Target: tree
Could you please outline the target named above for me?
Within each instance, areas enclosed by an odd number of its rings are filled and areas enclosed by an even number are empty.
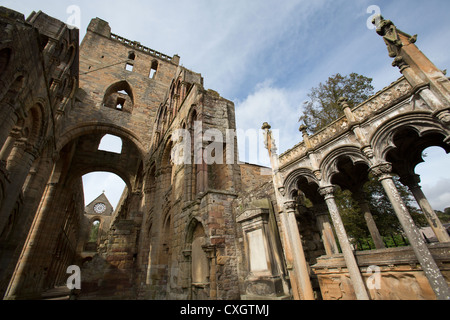
[[[372,79],[355,73],[352,73],[344,77],[338,73],[327,80],[324,84],[320,83],[318,87],[312,88],[308,95],[309,101],[305,102],[303,115],[300,118],[312,133],[315,133],[343,115],[343,112],[338,103],[339,98],[344,97],[348,98],[348,103],[351,108],[354,107],[368,99],[374,92],[374,88],[372,85]]]
[[[386,195],[382,185],[373,176],[369,175],[369,179],[364,185],[363,190],[368,197],[369,207],[381,236],[389,236],[402,234],[402,228],[389,200]],[[357,202],[353,199],[350,191],[338,189],[336,193],[336,202],[339,208],[342,219],[348,236],[353,239],[355,243],[360,242],[366,242],[370,235],[366,222]],[[418,228],[423,227],[427,225],[427,220],[418,208],[414,204],[413,197],[408,188],[401,184],[398,178],[394,176],[394,182],[407,208]]]

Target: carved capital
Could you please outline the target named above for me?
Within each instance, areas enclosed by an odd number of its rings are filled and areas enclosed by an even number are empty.
[[[392,178],[392,164],[390,163],[385,162],[377,165],[370,168],[370,172],[376,177],[377,177],[379,181],[389,178]]]
[[[319,188],[319,194],[325,198],[325,200],[329,199],[330,198],[334,198],[334,194],[336,189],[336,187],[332,185],[331,186],[327,186],[325,187]]]

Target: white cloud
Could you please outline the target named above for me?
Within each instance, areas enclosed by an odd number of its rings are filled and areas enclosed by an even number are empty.
[[[423,159],[426,161],[418,165],[415,170],[415,173],[419,174],[421,178],[421,183],[422,189],[433,209],[443,211],[446,207],[450,207],[450,171],[445,169],[450,167],[450,155],[449,157],[441,147],[432,147],[425,150],[427,156]]]
[[[244,131],[249,130],[260,130],[264,122],[268,122],[271,126],[273,131],[277,130],[279,139],[276,143],[278,147],[279,154],[299,141],[300,135],[299,131],[293,133],[292,128],[299,127],[298,120],[300,108],[299,98],[302,92],[289,91],[285,89],[274,86],[270,80],[266,80],[256,86],[255,91],[242,101],[236,103],[236,110],[237,128]],[[263,149],[262,138],[263,137],[259,136],[259,149],[258,158],[256,159],[255,154],[249,154],[251,146],[248,142],[240,143],[240,153],[242,161],[249,161],[254,163],[268,165],[267,150]]]

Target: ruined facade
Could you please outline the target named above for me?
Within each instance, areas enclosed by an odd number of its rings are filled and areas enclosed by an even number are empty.
[[[237,138],[229,133],[236,129],[234,104],[214,91],[204,89],[202,76],[182,66],[178,55],[169,56],[112,33],[108,23],[98,18],[92,20],[80,45],[77,30],[41,12],[33,13],[26,19],[20,13],[1,7],[0,12],[0,122],[0,293],[4,299],[39,299],[55,288],[66,285],[68,265],[81,268],[81,289],[71,292],[80,299],[365,299],[405,298],[405,287],[415,285],[414,298],[434,299],[445,297],[444,277],[448,277],[448,237],[414,180],[408,180],[424,148],[435,144],[449,151],[449,81],[412,43],[414,39],[399,31],[390,23],[379,28],[397,65],[401,67],[403,77],[351,111],[342,100],[345,116],[310,138],[305,131],[302,142],[279,157],[267,123],[264,127],[274,175],[266,175],[267,168],[238,162]],[[412,245],[401,249],[383,249],[361,253],[351,251],[333,201],[333,185],[351,189],[364,182],[368,169],[380,177]],[[413,191],[441,243],[427,249],[392,188],[391,173],[399,174]],[[81,176],[94,171],[117,173],[127,185],[118,206],[113,212],[101,196],[85,208]],[[394,293],[368,290],[363,278],[372,264],[381,267],[383,288],[395,288]],[[99,150],[99,143],[106,134],[122,139],[121,153]],[[306,196],[313,204],[313,208],[305,208],[301,201]],[[338,251],[333,226],[343,253]],[[376,239],[376,225],[370,227]],[[91,233],[95,222],[95,236]]]

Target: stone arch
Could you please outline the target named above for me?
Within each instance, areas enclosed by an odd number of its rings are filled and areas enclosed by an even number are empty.
[[[370,143],[373,148],[375,158],[382,160],[386,160],[386,157],[389,152],[396,147],[394,143],[394,136],[399,130],[410,129],[418,134],[419,137],[432,133],[438,133],[445,137],[446,144],[450,137],[450,132],[435,118],[429,114],[419,113],[413,113],[399,116],[388,121],[379,126],[379,129],[370,137]]]
[[[103,106],[113,109],[121,111],[125,111],[131,113],[135,103],[133,91],[130,85],[126,80],[122,80],[113,84],[106,89],[105,94],[103,100]]]
[[[396,129],[392,137],[392,143],[385,155],[385,160],[393,164],[393,171],[401,176],[405,176],[414,174],[414,168],[420,163],[424,162],[422,155],[424,150],[431,146],[441,147],[448,155],[450,152],[450,146],[446,141],[445,133],[434,130],[427,130],[423,132],[420,132],[414,128],[407,126]]]
[[[135,134],[129,130],[112,124],[100,123],[93,122],[91,123],[86,123],[79,125],[73,126],[69,128],[62,134],[60,139],[57,142],[57,150],[59,151],[68,143],[74,139],[84,135],[97,133],[114,135],[119,137],[123,140],[130,140],[139,152],[139,156],[142,158],[145,153],[145,149],[139,138]]]
[[[329,185],[334,175],[338,174],[340,172],[339,163],[344,157],[350,160],[355,166],[359,164],[367,165],[367,167],[370,167],[370,164],[367,158],[364,156],[359,147],[351,145],[346,145],[348,146],[343,146],[336,149],[327,154],[323,159],[320,165],[321,170],[322,174],[322,179],[325,185]]]
[[[319,182],[314,173],[312,169],[308,168],[298,168],[291,172],[285,179],[283,184],[285,189],[283,190],[284,194],[291,198],[291,199],[295,196],[294,192],[299,188],[297,184],[299,179],[304,179],[307,183],[311,185],[315,183],[315,184],[319,185]]]

